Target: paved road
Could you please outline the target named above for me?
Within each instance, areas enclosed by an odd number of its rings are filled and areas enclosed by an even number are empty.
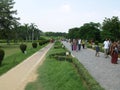
[[[71,48],[70,43],[64,42],[62,43],[72,52],[73,56],[75,56],[85,67],[89,72],[100,84],[104,89],[105,87],[105,90],[120,90],[120,60],[118,60],[118,64],[111,64],[111,58],[109,55],[109,58],[104,58],[104,54],[102,53],[100,53],[100,57],[95,57],[95,51],[90,49],[80,49],[82,50],[77,52],[75,51],[71,51]]]
[[[27,78],[32,71],[33,70],[37,67],[44,57],[48,51],[52,46],[54,44],[50,44],[48,45],[37,52],[30,57],[28,58],[24,61],[18,65],[17,66],[6,73],[4,75],[0,76],[0,90],[18,90],[18,89],[20,86]]]

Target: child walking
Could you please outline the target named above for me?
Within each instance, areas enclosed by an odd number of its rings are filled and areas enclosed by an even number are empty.
[[[99,57],[99,53],[100,49],[98,43],[96,43],[95,51],[96,50],[95,56]]]

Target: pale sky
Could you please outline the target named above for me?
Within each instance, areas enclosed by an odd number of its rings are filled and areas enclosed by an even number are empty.
[[[96,22],[102,23],[105,18],[105,17],[110,18],[112,18],[112,16],[116,16],[120,17],[120,0],[14,0],[15,4],[14,6],[14,10],[17,10],[17,14],[18,13],[16,17],[20,17],[20,21],[22,24],[27,23],[33,23],[37,25],[39,29],[43,31],[44,32],[52,31],[53,32],[68,32],[68,31],[70,28],[79,27],[83,25],[85,23],[93,22],[98,23]]]

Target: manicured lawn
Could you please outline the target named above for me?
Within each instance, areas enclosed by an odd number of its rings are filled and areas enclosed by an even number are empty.
[[[3,61],[1,66],[0,67],[0,75],[1,75],[8,71],[9,70],[23,61],[34,53],[46,45],[41,46],[37,45],[39,46],[36,48],[32,48],[32,44],[30,43],[26,43],[27,47],[27,54],[22,53],[19,48],[19,45],[6,45],[6,44],[1,47],[3,50],[4,48],[5,53],[5,57]]]
[[[14,54],[17,53],[21,52],[19,47],[21,43],[16,44],[10,43],[12,44],[8,45],[5,43],[1,43],[0,46],[5,52],[5,58]],[[25,43],[27,46],[27,50],[31,48],[32,48],[32,44],[30,43]]]

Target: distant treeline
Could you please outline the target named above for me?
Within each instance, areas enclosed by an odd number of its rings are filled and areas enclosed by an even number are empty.
[[[74,39],[79,38],[89,40],[102,41],[107,38],[113,40],[120,40],[120,21],[118,17],[116,16],[111,17],[113,18],[105,18],[102,24],[98,23],[90,22],[91,23],[86,23],[82,26],[78,27],[76,27],[69,29],[69,31],[67,37],[68,38],[72,38],[70,39],[76,38]]]

